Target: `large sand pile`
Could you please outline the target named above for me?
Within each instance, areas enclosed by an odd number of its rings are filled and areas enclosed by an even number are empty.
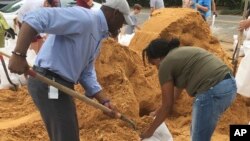
[[[214,53],[224,60],[228,65],[230,64],[227,60],[226,54],[221,47],[218,40],[215,37],[211,36],[210,28],[209,28],[208,24],[204,21],[199,13],[191,9],[181,8],[177,9],[177,8],[170,8],[164,9],[155,12],[153,17],[149,20],[143,24],[142,28],[143,30],[137,32],[135,37],[132,40],[130,44],[130,48],[140,53],[142,49],[146,47],[151,40],[159,37],[167,39],[175,38],[179,38],[181,42],[181,46],[195,46],[204,48]]]
[[[139,128],[136,132],[124,122],[116,119],[111,119],[103,114],[101,111],[89,106],[78,100],[76,100],[81,140],[84,141],[139,141],[139,132],[145,129],[152,120],[152,118],[146,116],[160,105],[160,90],[157,77],[157,71],[150,66],[144,67],[142,63],[141,56],[137,54],[153,39],[157,37],[169,38],[171,34],[181,37],[181,41],[183,45],[195,45],[206,48],[215,53],[226,61],[227,57],[216,39],[211,36],[208,28],[196,12],[189,10],[170,9],[162,11],[145,23],[141,31],[135,35],[130,48],[122,47],[112,40],[108,40],[103,43],[103,47],[96,63],[96,67],[98,78],[104,89],[104,93],[110,97],[113,103],[118,109],[122,113],[128,116],[137,122]],[[44,141],[48,139],[44,126],[36,109],[27,91],[26,87],[22,87],[17,93],[9,90],[0,90],[0,141]],[[175,105],[173,114],[166,121],[166,122],[176,141],[189,140],[189,127],[191,119],[191,111],[192,99],[183,93]],[[238,96],[236,101],[231,108],[229,108],[220,121],[213,140],[217,141],[228,140],[229,124],[242,123],[247,123],[249,118],[247,114],[247,108],[242,97]],[[82,93],[83,91],[80,86],[76,86],[76,90]],[[198,37],[193,35],[199,34]],[[192,30],[188,29],[192,26]],[[182,31],[186,31],[184,35]],[[134,51],[130,50],[132,47]]]

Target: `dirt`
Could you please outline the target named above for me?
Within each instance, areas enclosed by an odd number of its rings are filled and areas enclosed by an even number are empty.
[[[139,141],[139,134],[148,127],[153,119],[147,115],[158,107],[161,103],[161,98],[160,89],[158,81],[156,69],[148,65],[145,67],[142,62],[141,55],[142,49],[153,39],[159,37],[168,39],[172,36],[179,37],[183,46],[188,46],[192,45],[204,48],[214,53],[224,60],[228,65],[229,63],[227,55],[216,38],[212,37],[209,28],[197,13],[188,9],[169,9],[156,12],[151,19],[145,22],[141,30],[135,36],[129,48],[118,45],[115,41],[110,39],[103,42],[103,46],[99,57],[96,62],[96,68],[98,79],[103,87],[104,92],[111,100],[114,106],[122,113],[132,119],[137,123],[138,129],[134,130],[125,122],[118,119],[112,119],[102,113],[101,111],[87,105],[79,100],[75,100],[77,107],[77,111],[79,122],[80,135],[81,141]],[[33,103],[27,91],[27,87],[23,87],[16,92],[9,90],[0,90],[0,141],[45,141],[49,139],[43,123],[36,108]],[[189,140],[190,136],[190,129],[192,106],[192,99],[184,92],[176,102],[172,115],[165,122],[172,134],[175,141]],[[228,109],[219,122],[213,137],[213,141],[229,141],[229,124],[247,124],[250,118],[248,113],[249,109],[246,105],[246,99],[238,95],[236,100],[232,106]],[[84,90],[78,84],[75,88],[77,92],[82,94]]]

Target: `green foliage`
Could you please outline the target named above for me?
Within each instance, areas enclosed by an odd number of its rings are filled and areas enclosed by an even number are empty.
[[[140,4],[144,7],[149,7],[149,4],[150,0],[127,0],[130,6],[132,6],[136,3]],[[166,6],[181,6],[182,4],[182,0],[164,0],[165,7]],[[101,3],[105,1],[106,0],[94,0],[97,2]]]
[[[216,5],[228,7],[231,9],[239,9],[243,7],[244,7],[244,1],[246,0],[214,0],[216,1]]]
[[[150,0],[127,0],[130,5],[134,5],[135,3],[139,3],[140,4],[144,7],[149,7]],[[165,7],[166,6],[181,6],[182,4],[182,0],[164,0]]]

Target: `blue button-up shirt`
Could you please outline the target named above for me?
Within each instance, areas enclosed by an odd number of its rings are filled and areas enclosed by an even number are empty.
[[[197,3],[200,5],[208,8],[208,11],[207,12],[201,11],[203,10],[198,10],[199,12],[207,18],[208,17],[211,15],[211,0],[191,0],[193,1],[193,5],[191,6],[194,10],[196,8],[195,5]]]
[[[80,82],[85,89],[87,96],[92,96],[96,93],[101,90],[101,87],[97,80],[95,71],[94,66],[94,61],[97,56],[99,52],[100,46],[100,41],[108,36],[108,26],[104,14],[100,9],[95,11],[76,6],[77,7],[61,8],[43,8],[28,14],[24,17],[24,21],[32,27],[39,33],[48,33],[50,34],[39,52],[36,59],[35,64],[40,67],[46,68],[55,73],[59,75],[63,78],[71,82]]]

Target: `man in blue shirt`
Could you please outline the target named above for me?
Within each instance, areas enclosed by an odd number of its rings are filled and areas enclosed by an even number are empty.
[[[99,52],[101,40],[111,35],[112,37],[116,37],[125,20],[127,24],[133,24],[129,16],[130,10],[126,0],[106,0],[100,10],[92,10],[77,6],[68,8],[42,8],[34,12],[27,14],[24,18],[17,43],[9,62],[9,70],[14,73],[23,74],[29,69],[26,59],[26,53],[33,37],[39,33],[48,33],[50,34],[38,54],[33,69],[44,76],[72,89],[73,89],[75,83],[79,82],[85,89],[87,96],[96,99],[104,105],[112,109],[112,106],[107,98],[101,92],[101,85],[97,82],[96,73],[94,67],[94,62]],[[51,141],[79,141],[79,132],[75,105],[71,97],[59,91],[59,95],[55,96],[57,93],[55,89],[41,82],[35,78],[29,77],[28,82],[28,88],[33,100],[40,112],[47,129]],[[57,98],[55,99],[48,99],[50,98]]]
[[[196,9],[199,11],[205,21],[211,14],[211,2],[212,4],[211,0],[197,0],[197,1],[195,5]]]

